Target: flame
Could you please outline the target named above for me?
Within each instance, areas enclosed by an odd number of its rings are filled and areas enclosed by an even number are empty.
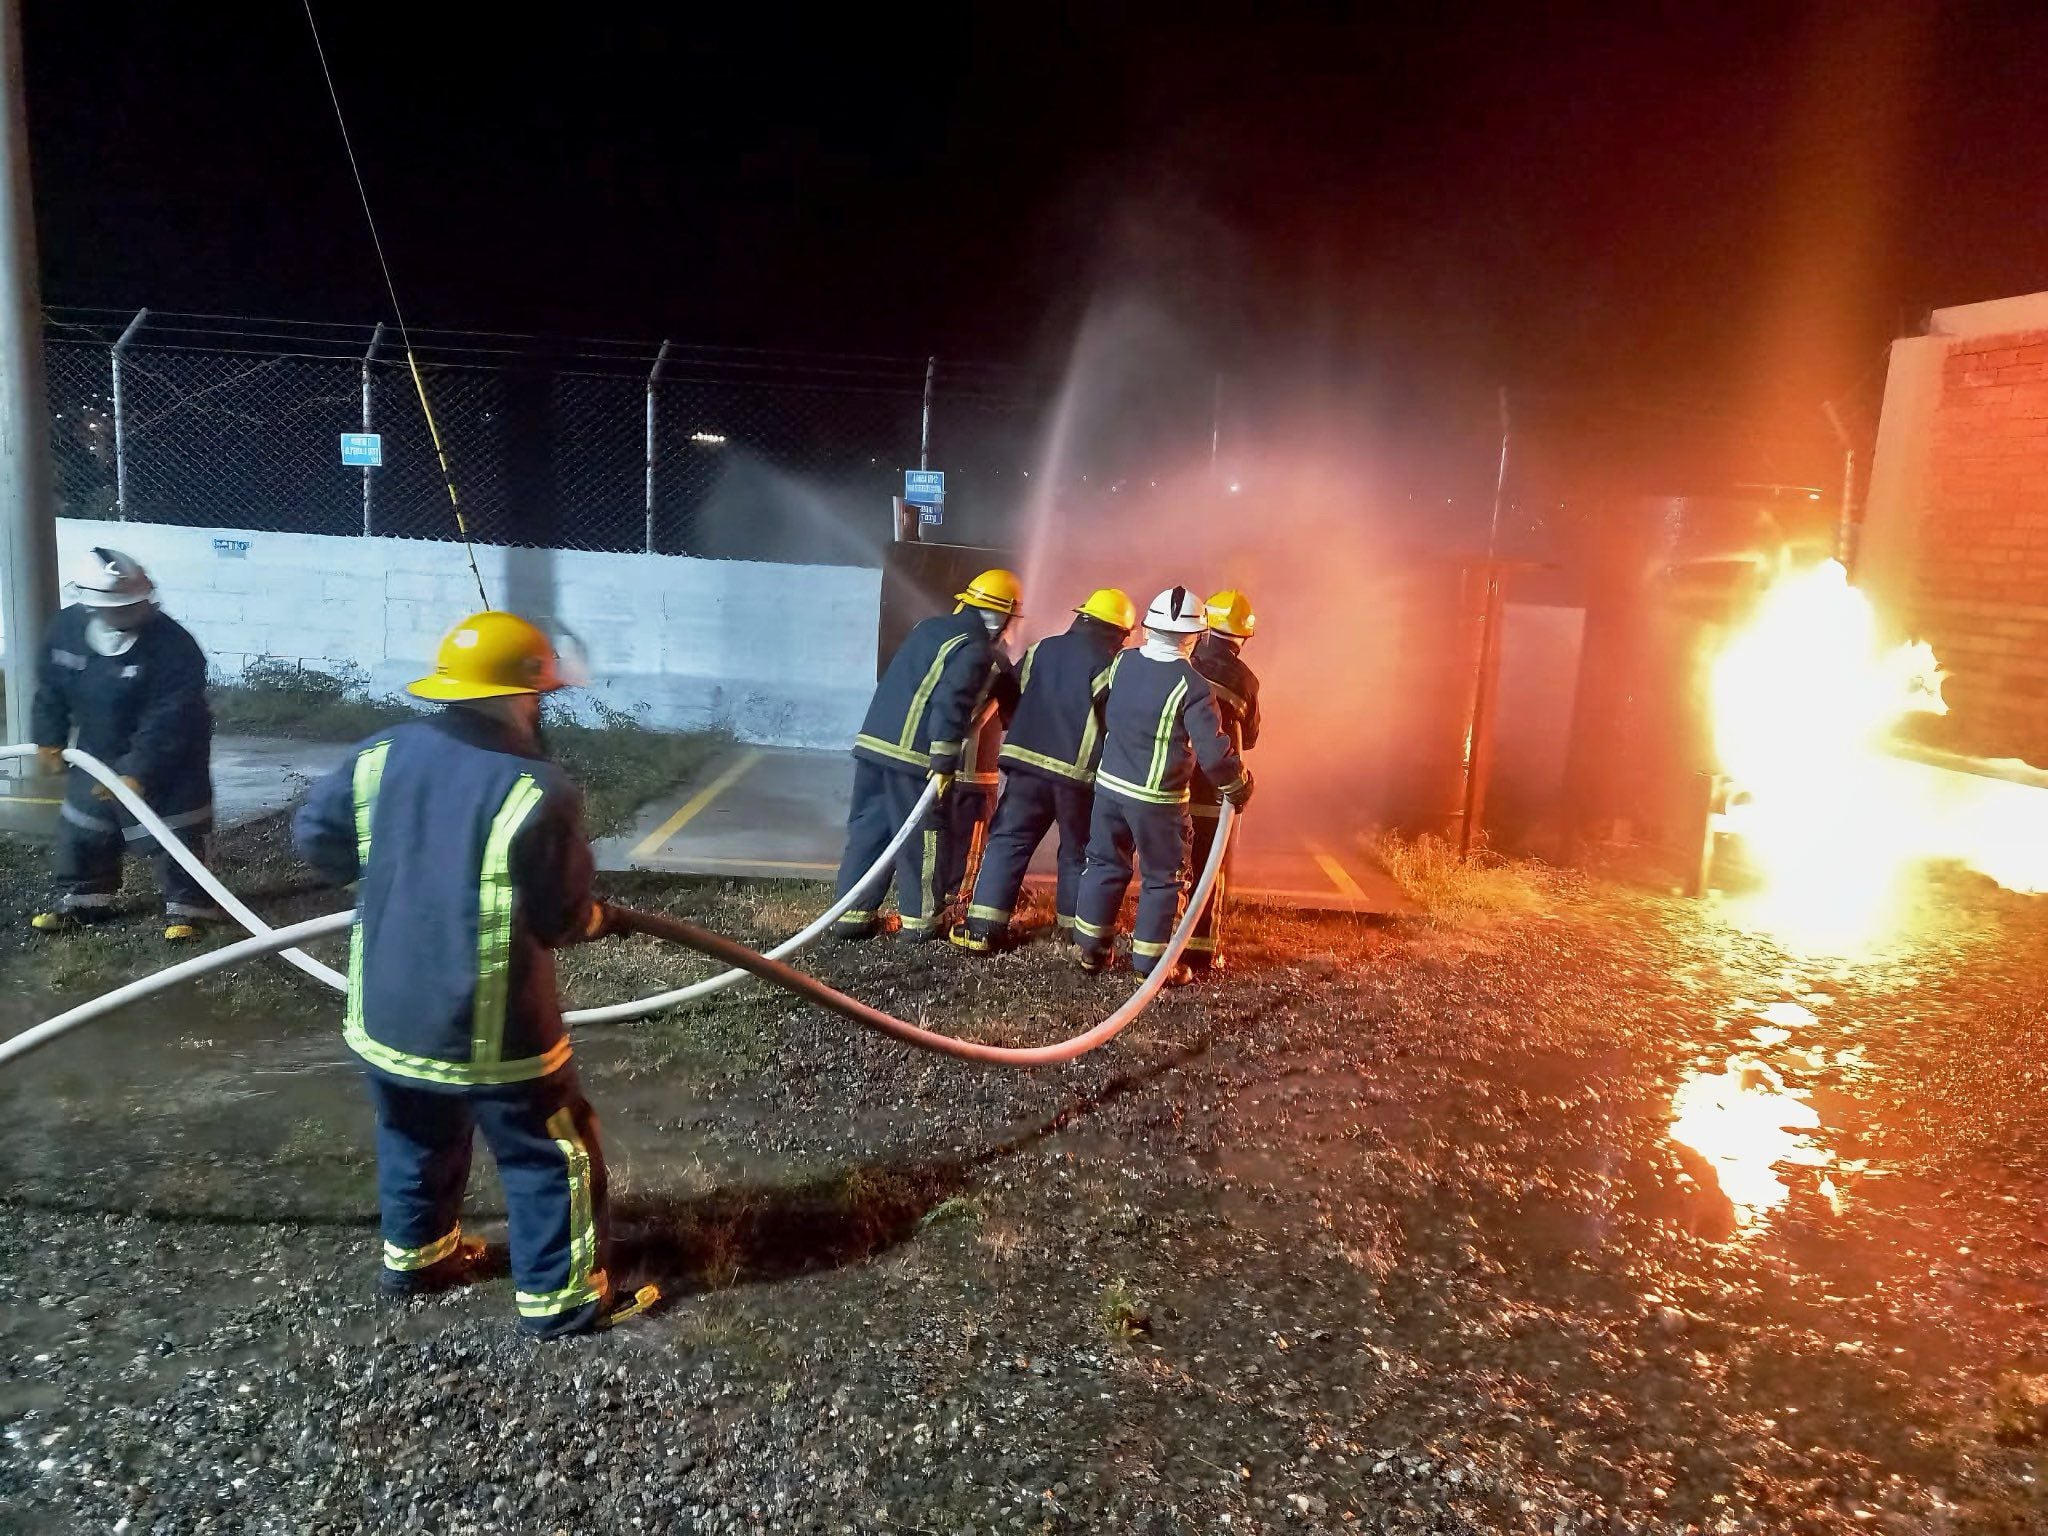
[[[1831,1155],[1816,1145],[1806,1133],[1819,1128],[1819,1115],[1771,1066],[1752,1057],[1730,1057],[1722,1073],[1693,1075],[1680,1085],[1673,1099],[1670,1135],[1705,1158],[1742,1226],[1786,1202],[1791,1188],[1778,1170],[1786,1164],[1820,1168],[1832,1162]]]
[[[1900,912],[1901,877],[1916,859],[1957,859],[2015,891],[2048,891],[2048,790],[1894,756],[1889,749],[1894,728],[1911,713],[1946,714],[1942,672],[1926,642],[1886,645],[1877,614],[1837,561],[1782,575],[1766,592],[1752,620],[1729,640],[1712,665],[1711,704],[1716,747],[1732,790],[1722,827],[1740,836],[1765,885],[1738,915],[1757,917],[1778,935],[1806,947],[1852,951],[1884,932]]]

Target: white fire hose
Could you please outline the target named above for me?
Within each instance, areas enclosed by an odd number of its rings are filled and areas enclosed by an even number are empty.
[[[66,748],[62,756],[94,778],[245,930],[259,938],[274,930],[235,896],[120,777],[101,760],[78,749]],[[881,879],[909,838],[915,834],[939,795],[938,785],[930,783],[905,821],[859,881],[799,933],[764,953],[771,959],[782,960],[808,949],[875,882]],[[696,983],[635,1001],[567,1013],[564,1020],[570,1024],[605,1024],[631,1021],[717,993],[746,979],[745,970],[731,969]],[[346,976],[298,949],[286,948],[281,956],[306,974],[338,992],[347,992]],[[33,756],[38,749],[34,745],[0,746],[0,761]]]
[[[1212,850],[1165,950],[1137,991],[1102,1022],[1066,1040],[1036,1047],[1001,1047],[960,1040],[884,1014],[778,962],[817,939],[888,866],[939,795],[934,781],[865,877],[809,926],[763,956],[674,919],[622,910],[623,926],[688,945],[731,961],[734,968],[693,985],[626,1004],[567,1013],[565,1023],[615,1022],[635,1018],[724,989],[750,972],[904,1042],[959,1058],[1012,1066],[1034,1066],[1066,1061],[1106,1044],[1146,1010],[1173,971],[1217,882],[1233,830],[1235,810],[1226,804]],[[299,941],[345,931],[356,920],[353,912],[333,913],[273,930],[228,891],[116,774],[90,755],[68,748],[64,756],[98,780],[252,934],[249,938],[194,957],[89,1000],[0,1044],[0,1066],[128,1003],[261,954],[279,952],[302,969],[345,991],[347,981],[338,973],[293,948]],[[32,755],[33,745],[0,748],[0,760]]]

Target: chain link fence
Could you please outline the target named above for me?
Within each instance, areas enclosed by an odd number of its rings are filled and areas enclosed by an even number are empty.
[[[855,564],[877,563],[905,468],[917,468],[928,423],[932,466],[948,471],[947,540],[1000,543],[1027,490],[1050,388],[1022,370],[926,364],[926,360],[830,356],[415,332],[415,358],[472,539],[484,544]],[[60,516],[335,535],[454,539],[458,531],[431,434],[395,329],[258,322],[198,316],[52,311],[45,345]],[[376,433],[383,462],[368,469],[342,464],[344,433]]]

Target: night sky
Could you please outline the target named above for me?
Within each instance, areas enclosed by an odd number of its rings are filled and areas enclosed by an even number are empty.
[[[2031,0],[1970,5],[960,7],[911,20],[878,7],[572,7],[392,6],[324,0],[321,22],[409,318],[419,325],[1035,362],[1055,362],[1093,296],[1136,290],[1197,325],[1221,354],[1277,356],[1417,383],[1634,392],[1765,405],[1875,390],[1882,343],[1930,306],[2048,288],[2048,7]],[[48,302],[368,322],[388,311],[300,6],[28,2],[27,68]]]

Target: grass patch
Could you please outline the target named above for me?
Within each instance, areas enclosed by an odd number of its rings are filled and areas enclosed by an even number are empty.
[[[1098,1323],[1103,1332],[1114,1339],[1129,1340],[1149,1333],[1151,1329],[1150,1311],[1142,1305],[1129,1281],[1119,1277],[1104,1288],[1098,1306]]]
[[[1513,861],[1483,849],[1464,859],[1448,841],[1427,833],[1412,840],[1382,831],[1372,842],[1371,852],[1405,892],[1429,917],[1454,919],[1529,912],[1547,905],[1550,896],[1549,881],[1540,866],[1524,861]]]
[[[920,1218],[918,1228],[922,1231],[950,1221],[965,1221],[978,1226],[984,1219],[983,1208],[978,1200],[967,1196],[953,1196],[939,1202]]]
[[[367,676],[358,669],[346,666],[331,672],[308,669],[278,658],[258,658],[248,663],[237,683],[216,685],[209,691],[216,728],[225,734],[297,738],[306,740],[354,742],[392,724],[416,717],[419,712],[399,699],[369,694]]]

